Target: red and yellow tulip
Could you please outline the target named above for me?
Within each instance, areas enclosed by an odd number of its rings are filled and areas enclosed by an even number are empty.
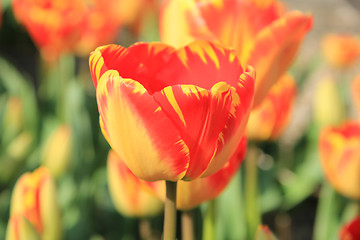
[[[123,215],[134,217],[144,217],[157,215],[163,211],[163,205],[162,201],[158,199],[151,188],[157,187],[160,182],[146,182],[138,178],[128,169],[124,163],[112,149],[108,156],[108,163],[107,172],[109,189],[111,197],[116,208]]]
[[[326,61],[331,65],[335,67],[344,68],[351,66],[357,61],[359,60],[360,56],[360,44],[359,39],[351,35],[345,34],[329,34],[323,37],[322,44],[322,49],[323,55]]]
[[[55,61],[62,54],[73,50],[75,45],[80,38],[81,34],[80,30],[86,13],[86,5],[84,1],[80,0],[14,0],[12,3],[13,10],[16,17],[19,22],[24,25],[35,43],[39,48],[43,57],[48,61]]]
[[[254,107],[258,106],[265,97],[268,91],[271,87],[286,71],[293,61],[299,47],[305,35],[312,28],[312,16],[296,11],[287,12],[280,2],[273,0],[264,1],[250,0],[165,0],[162,8],[160,18],[160,31],[162,39],[165,43],[171,44],[177,47],[187,44],[195,39],[208,39],[217,41],[229,47],[236,49],[239,57],[243,64],[250,65],[254,67],[257,73],[257,77],[255,85]]]
[[[360,199],[360,190],[359,186],[360,178],[360,124],[355,122],[346,122],[340,127],[327,127],[322,130],[319,141],[320,149],[320,154],[323,170],[330,184],[340,193],[348,197],[356,199]]]
[[[247,135],[250,140],[262,141],[269,140],[274,140],[278,138],[281,134],[286,126],[289,120],[291,111],[295,97],[296,93],[296,81],[292,76],[285,74],[279,80],[270,90],[265,99],[261,103],[261,104],[252,110],[250,115],[249,120],[247,127]]]
[[[360,239],[360,215],[355,218],[349,223],[344,226],[341,230],[340,236],[340,240],[356,240]]]
[[[90,56],[90,70],[96,88],[98,108],[100,115],[100,124],[103,134],[111,146],[134,174],[147,181],[163,180],[176,181],[181,179],[190,180],[211,175],[223,167],[234,153],[244,133],[253,97],[254,72],[252,68],[244,69],[234,51],[217,44],[204,41],[197,41],[177,50],[163,43],[138,43],[126,48],[116,45],[110,45],[97,48]]]
[[[58,208],[56,197],[55,185],[48,170],[42,167],[37,169],[32,173],[26,173],[19,179],[14,188],[11,201],[10,216],[7,232],[6,239],[11,240],[29,239],[30,236],[39,236],[43,239],[61,239],[61,223],[59,207]]]

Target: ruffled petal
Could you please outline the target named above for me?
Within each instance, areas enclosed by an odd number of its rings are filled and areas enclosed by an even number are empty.
[[[111,146],[136,176],[148,181],[163,180],[177,181],[185,175],[189,162],[189,151],[187,146],[184,142],[175,126],[167,117],[160,106],[155,102],[153,98],[140,83],[129,79],[122,79],[117,71],[111,70],[103,74],[99,83],[97,91],[97,97],[98,107],[102,124],[102,130],[107,138]]]

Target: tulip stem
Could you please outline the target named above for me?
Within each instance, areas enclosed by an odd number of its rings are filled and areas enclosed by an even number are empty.
[[[247,157],[245,161],[245,194],[246,216],[249,233],[248,239],[254,239],[257,228],[260,223],[260,209],[258,195],[257,165],[257,161],[259,154],[258,149],[253,145],[249,144]]]
[[[181,215],[182,229],[182,239],[185,240],[194,240],[194,211],[192,210],[185,210],[187,211],[182,211]]]
[[[217,206],[215,198],[214,200],[209,201],[207,209],[205,215],[203,225],[203,239],[206,240],[215,240],[216,238],[216,218]]]
[[[164,223],[164,228],[163,239],[166,240],[175,240],[176,236],[176,198],[177,186],[177,182],[166,181],[166,197],[165,202]]]

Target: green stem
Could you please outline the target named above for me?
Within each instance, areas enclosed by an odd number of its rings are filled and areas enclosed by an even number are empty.
[[[166,197],[165,202],[164,223],[164,228],[163,239],[166,240],[175,240],[176,236],[176,198],[177,186],[177,182],[166,181]]]
[[[206,240],[215,240],[216,238],[216,223],[215,225],[216,219],[216,201],[215,199],[210,201],[209,202],[205,215],[204,219],[203,234],[203,239]]]
[[[254,146],[249,143],[247,158],[245,161],[245,195],[246,217],[248,226],[249,234],[248,239],[254,239],[258,225],[260,224],[260,209],[258,195],[257,164],[258,154],[259,156],[258,149]]]
[[[336,218],[337,220],[336,213],[337,209],[336,198],[336,194],[334,190],[328,183],[324,181],[321,190],[318,203],[315,221],[314,232],[313,240],[331,239],[331,237],[336,235]]]
[[[140,239],[144,240],[147,239],[151,239],[152,235],[151,227],[151,223],[148,218],[143,218],[139,220],[139,229]]]
[[[194,240],[194,211],[192,210],[185,210],[187,211],[182,211],[181,215],[182,235],[182,239],[185,240]]]

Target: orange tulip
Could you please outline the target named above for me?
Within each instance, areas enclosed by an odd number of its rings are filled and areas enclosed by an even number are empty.
[[[47,169],[45,168],[39,168],[32,173],[26,173],[20,178],[16,184],[12,195],[10,213],[10,218],[6,238],[8,240],[30,239],[28,234],[35,236],[39,236],[43,239],[61,239],[61,225],[59,208],[56,199],[55,185]]]
[[[151,189],[151,187],[156,187],[157,182],[146,182],[138,178],[128,169],[124,163],[112,149],[108,156],[108,181],[110,194],[117,210],[123,215],[135,217],[141,217],[157,215],[163,210],[163,203],[159,200]]]
[[[357,109],[358,114],[358,118],[360,118],[360,75],[359,75],[355,77],[352,82],[351,89],[353,100],[354,103]]]
[[[267,96],[258,107],[254,108],[251,112],[248,123],[247,128],[247,135],[249,139],[262,141],[269,140],[274,140],[278,138],[281,134],[286,126],[289,120],[291,111],[295,97],[296,91],[296,84],[295,79],[291,76],[286,74],[280,78],[278,82],[271,88]]]
[[[360,199],[360,189],[359,185],[360,181],[360,124],[353,122],[346,122],[340,127],[328,127],[322,130],[320,137],[320,156],[323,169],[328,180],[337,191],[348,197],[356,199]]]
[[[165,0],[161,10],[160,21],[160,31],[162,39],[165,43],[171,44],[177,47],[187,44],[195,39],[207,39],[216,40],[225,45],[233,48],[237,50],[240,59],[243,64],[250,65],[254,67],[257,73],[257,77],[255,85],[254,107],[258,106],[265,97],[268,91],[271,87],[286,71],[291,64],[303,39],[306,34],[312,27],[312,16],[296,11],[286,12],[281,3],[275,0],[260,1],[255,0]]]
[[[90,56],[90,69],[97,92],[97,100],[100,117],[100,125],[103,133],[108,142],[135,175],[147,181],[163,180],[176,181],[181,179],[190,180],[211,175],[216,172],[228,161],[235,151],[244,133],[253,97],[253,85],[254,73],[252,68],[244,69],[233,51],[216,44],[203,41],[198,41],[177,50],[167,45],[160,43],[138,43],[126,48],[115,45],[110,45],[97,48]]]
[[[360,45],[359,40],[355,37],[350,35],[344,34],[328,34],[323,38],[322,43],[322,51],[326,61],[330,64],[335,67],[344,68],[348,67],[352,65],[359,59],[360,55]]]
[[[360,215],[344,226],[341,231],[340,238],[340,240],[356,240],[360,239]]]
[[[15,0],[12,3],[13,10],[16,17],[19,22],[24,25],[35,43],[39,48],[44,59],[48,61],[54,61],[62,54],[73,50],[75,45],[80,38],[80,31],[86,11],[85,1],[79,0]]]

